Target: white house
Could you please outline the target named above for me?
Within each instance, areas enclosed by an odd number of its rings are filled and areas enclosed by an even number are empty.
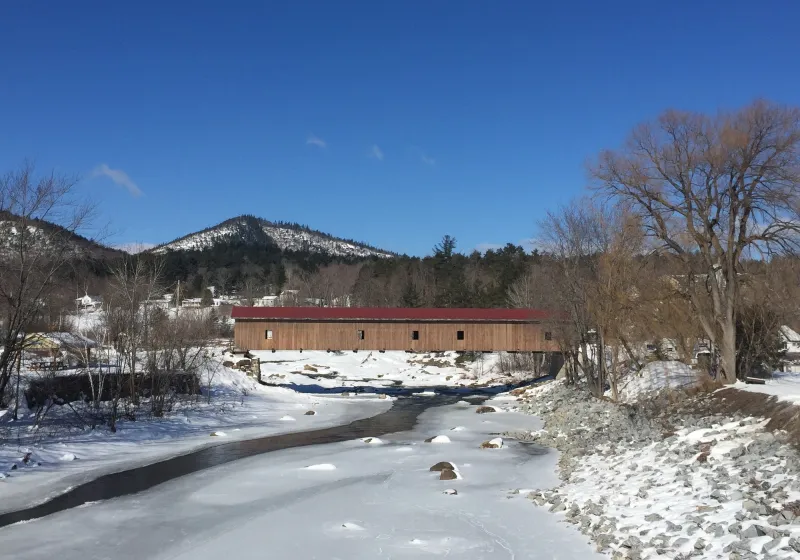
[[[786,372],[800,373],[800,334],[789,327],[784,325],[780,329],[782,339],[783,337],[785,354],[783,359],[782,370]]]
[[[91,296],[87,294],[81,297],[80,297],[75,300],[77,306],[79,310],[89,311],[93,311],[101,308],[102,306],[103,300],[101,296]]]

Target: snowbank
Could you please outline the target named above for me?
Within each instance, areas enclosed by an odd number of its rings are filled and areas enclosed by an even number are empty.
[[[589,397],[583,392],[555,383],[545,399],[529,401],[530,411],[545,416],[546,429],[530,434],[530,440],[558,447],[563,452],[559,467],[564,483],[555,490],[531,493],[530,499],[574,525],[594,540],[598,549],[618,557],[659,558],[764,558],[796,558],[800,548],[800,478],[800,456],[779,437],[763,430],[766,422],[755,418],[697,415],[694,410],[713,410],[713,396],[700,395],[670,404],[669,415],[652,415]]]
[[[637,400],[651,393],[667,389],[678,389],[688,387],[697,383],[698,373],[689,366],[679,361],[655,361],[647,364],[637,373],[623,377],[619,385],[619,396],[621,401],[630,402]]]

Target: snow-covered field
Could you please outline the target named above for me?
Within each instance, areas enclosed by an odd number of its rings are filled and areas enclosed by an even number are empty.
[[[224,440],[242,439],[335,426],[378,414],[391,406],[391,400],[362,395],[354,398],[318,396],[298,393],[287,389],[262,386],[242,373],[217,364],[211,403],[206,403],[204,397],[190,407],[184,406],[165,418],[149,418],[138,421],[120,421],[117,433],[112,433],[103,427],[93,430],[67,431],[63,428],[48,434],[46,430],[33,433],[25,419],[16,426],[6,418],[0,418],[0,427],[3,438],[0,442],[0,512],[22,508],[43,501],[76,485],[99,476],[181,454]],[[68,421],[70,413],[67,407],[55,407],[51,413]],[[307,410],[314,410],[316,415],[304,415]],[[218,431],[225,435],[210,435]],[[27,452],[31,457],[24,461]]]
[[[322,351],[281,351],[273,353],[269,351],[252,351],[260,360],[262,380],[268,383],[301,388],[305,390],[323,390],[352,387],[363,387],[395,389],[442,387],[468,387],[517,383],[526,373],[500,373],[498,367],[499,353],[478,354],[474,361],[468,361],[454,352],[446,352],[439,354],[413,354],[399,351],[375,352],[351,352],[329,353]]]
[[[326,559],[417,558],[444,557],[473,559],[514,558],[588,559],[598,557],[584,538],[543,509],[533,508],[525,497],[531,489],[544,489],[557,483],[555,472],[557,453],[506,439],[495,448],[481,448],[481,444],[506,431],[536,430],[541,423],[531,415],[502,411],[508,400],[489,402],[499,411],[476,415],[477,406],[463,403],[427,410],[412,432],[269,453],[220,466],[167,483],[145,493],[94,504],[0,530],[3,553],[12,558],[41,559],[129,558],[214,559],[225,558]],[[443,460],[455,466],[449,477],[429,469]],[[424,440],[446,435],[428,444]]]

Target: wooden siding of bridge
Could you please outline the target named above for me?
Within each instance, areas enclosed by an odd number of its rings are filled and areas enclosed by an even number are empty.
[[[494,322],[464,322],[346,321],[275,321],[251,319],[237,319],[235,325],[235,345],[246,350],[410,350],[422,352],[438,350],[485,351],[558,351],[556,342],[545,340],[545,332],[550,329],[545,325],[536,323]],[[419,331],[419,340],[412,339],[412,331]],[[458,340],[457,331],[464,331],[464,340]],[[266,330],[272,330],[272,340],[266,338]],[[364,331],[364,340],[359,340],[358,331]]]

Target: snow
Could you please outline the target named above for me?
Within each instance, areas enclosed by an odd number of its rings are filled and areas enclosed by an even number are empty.
[[[305,467],[305,470],[318,471],[331,471],[336,470],[336,466],[328,463],[318,464]]]
[[[289,389],[262,386],[239,371],[214,363],[212,402],[206,403],[204,399],[190,407],[179,408],[175,413],[164,418],[148,418],[135,421],[119,421],[117,433],[112,433],[105,428],[48,432],[48,426],[39,431],[30,431],[33,413],[23,409],[23,421],[14,423],[5,415],[0,426],[0,473],[5,476],[0,489],[0,512],[18,509],[44,501],[76,485],[103,475],[179,455],[214,444],[221,437],[231,441],[285,433],[311,430],[344,424],[384,412],[390,408],[392,399],[380,399],[375,396],[362,396],[358,398],[329,397],[297,393]],[[54,407],[48,416],[68,424],[72,414],[68,407]],[[27,452],[32,453],[29,463],[21,462]],[[305,411],[314,408],[316,415],[305,415]],[[68,456],[74,456],[80,460],[64,460]],[[294,421],[282,420],[290,416]]]
[[[231,558],[242,560],[269,558],[325,559],[450,557],[468,559],[555,558],[563,560],[601,558],[584,538],[543,509],[533,507],[520,489],[547,488],[556,484],[556,452],[534,452],[527,444],[507,441],[503,453],[486,452],[479,444],[494,432],[535,430],[542,426],[537,418],[516,412],[494,415],[475,415],[475,406],[454,405],[426,410],[414,431],[383,436],[384,446],[363,445],[361,440],[296,448],[243,459],[168,482],[146,492],[59,513],[34,521],[0,529],[3,551],[9,558],[64,560],[92,557],[138,560],[142,558],[188,560]],[[444,459],[459,465],[460,479],[443,481],[429,467]],[[452,432],[452,444],[444,447],[423,444],[426,434]],[[335,471],[309,471],[306,466],[335,465]],[[448,432],[454,426],[464,426],[464,431]]]
[[[401,351],[371,352],[346,352],[330,353],[323,351],[250,351],[261,360],[261,377],[263,382],[306,391],[320,392],[353,388],[363,388],[373,391],[400,389],[409,390],[419,396],[435,396],[435,387],[468,387],[513,384],[530,375],[528,372],[502,373],[498,371],[499,353],[481,354],[473,361],[466,361],[455,352],[446,352],[438,354],[411,354]]]
[[[430,440],[430,443],[451,443],[450,437],[442,435],[439,435],[434,437]]]
[[[767,379],[764,385],[754,384],[749,384],[739,381],[732,387],[744,391],[760,393],[775,396],[780,401],[796,404],[800,404],[800,373],[792,373],[774,372],[771,379]]]
[[[370,257],[375,256],[388,259],[392,254],[336,238],[317,232],[306,231],[299,229],[277,225],[265,220],[260,220],[261,230],[283,251],[309,251],[315,253],[324,253],[332,256],[355,257]],[[211,247],[226,238],[237,237],[241,238],[249,226],[244,219],[229,221],[207,230],[191,234],[153,249],[153,253],[162,254],[169,250],[200,250]]]
[[[637,373],[623,377],[619,384],[619,400],[625,402],[630,402],[642,398],[651,393],[665,389],[677,389],[697,384],[698,374],[690,366],[678,361],[655,361],[647,364]]]

